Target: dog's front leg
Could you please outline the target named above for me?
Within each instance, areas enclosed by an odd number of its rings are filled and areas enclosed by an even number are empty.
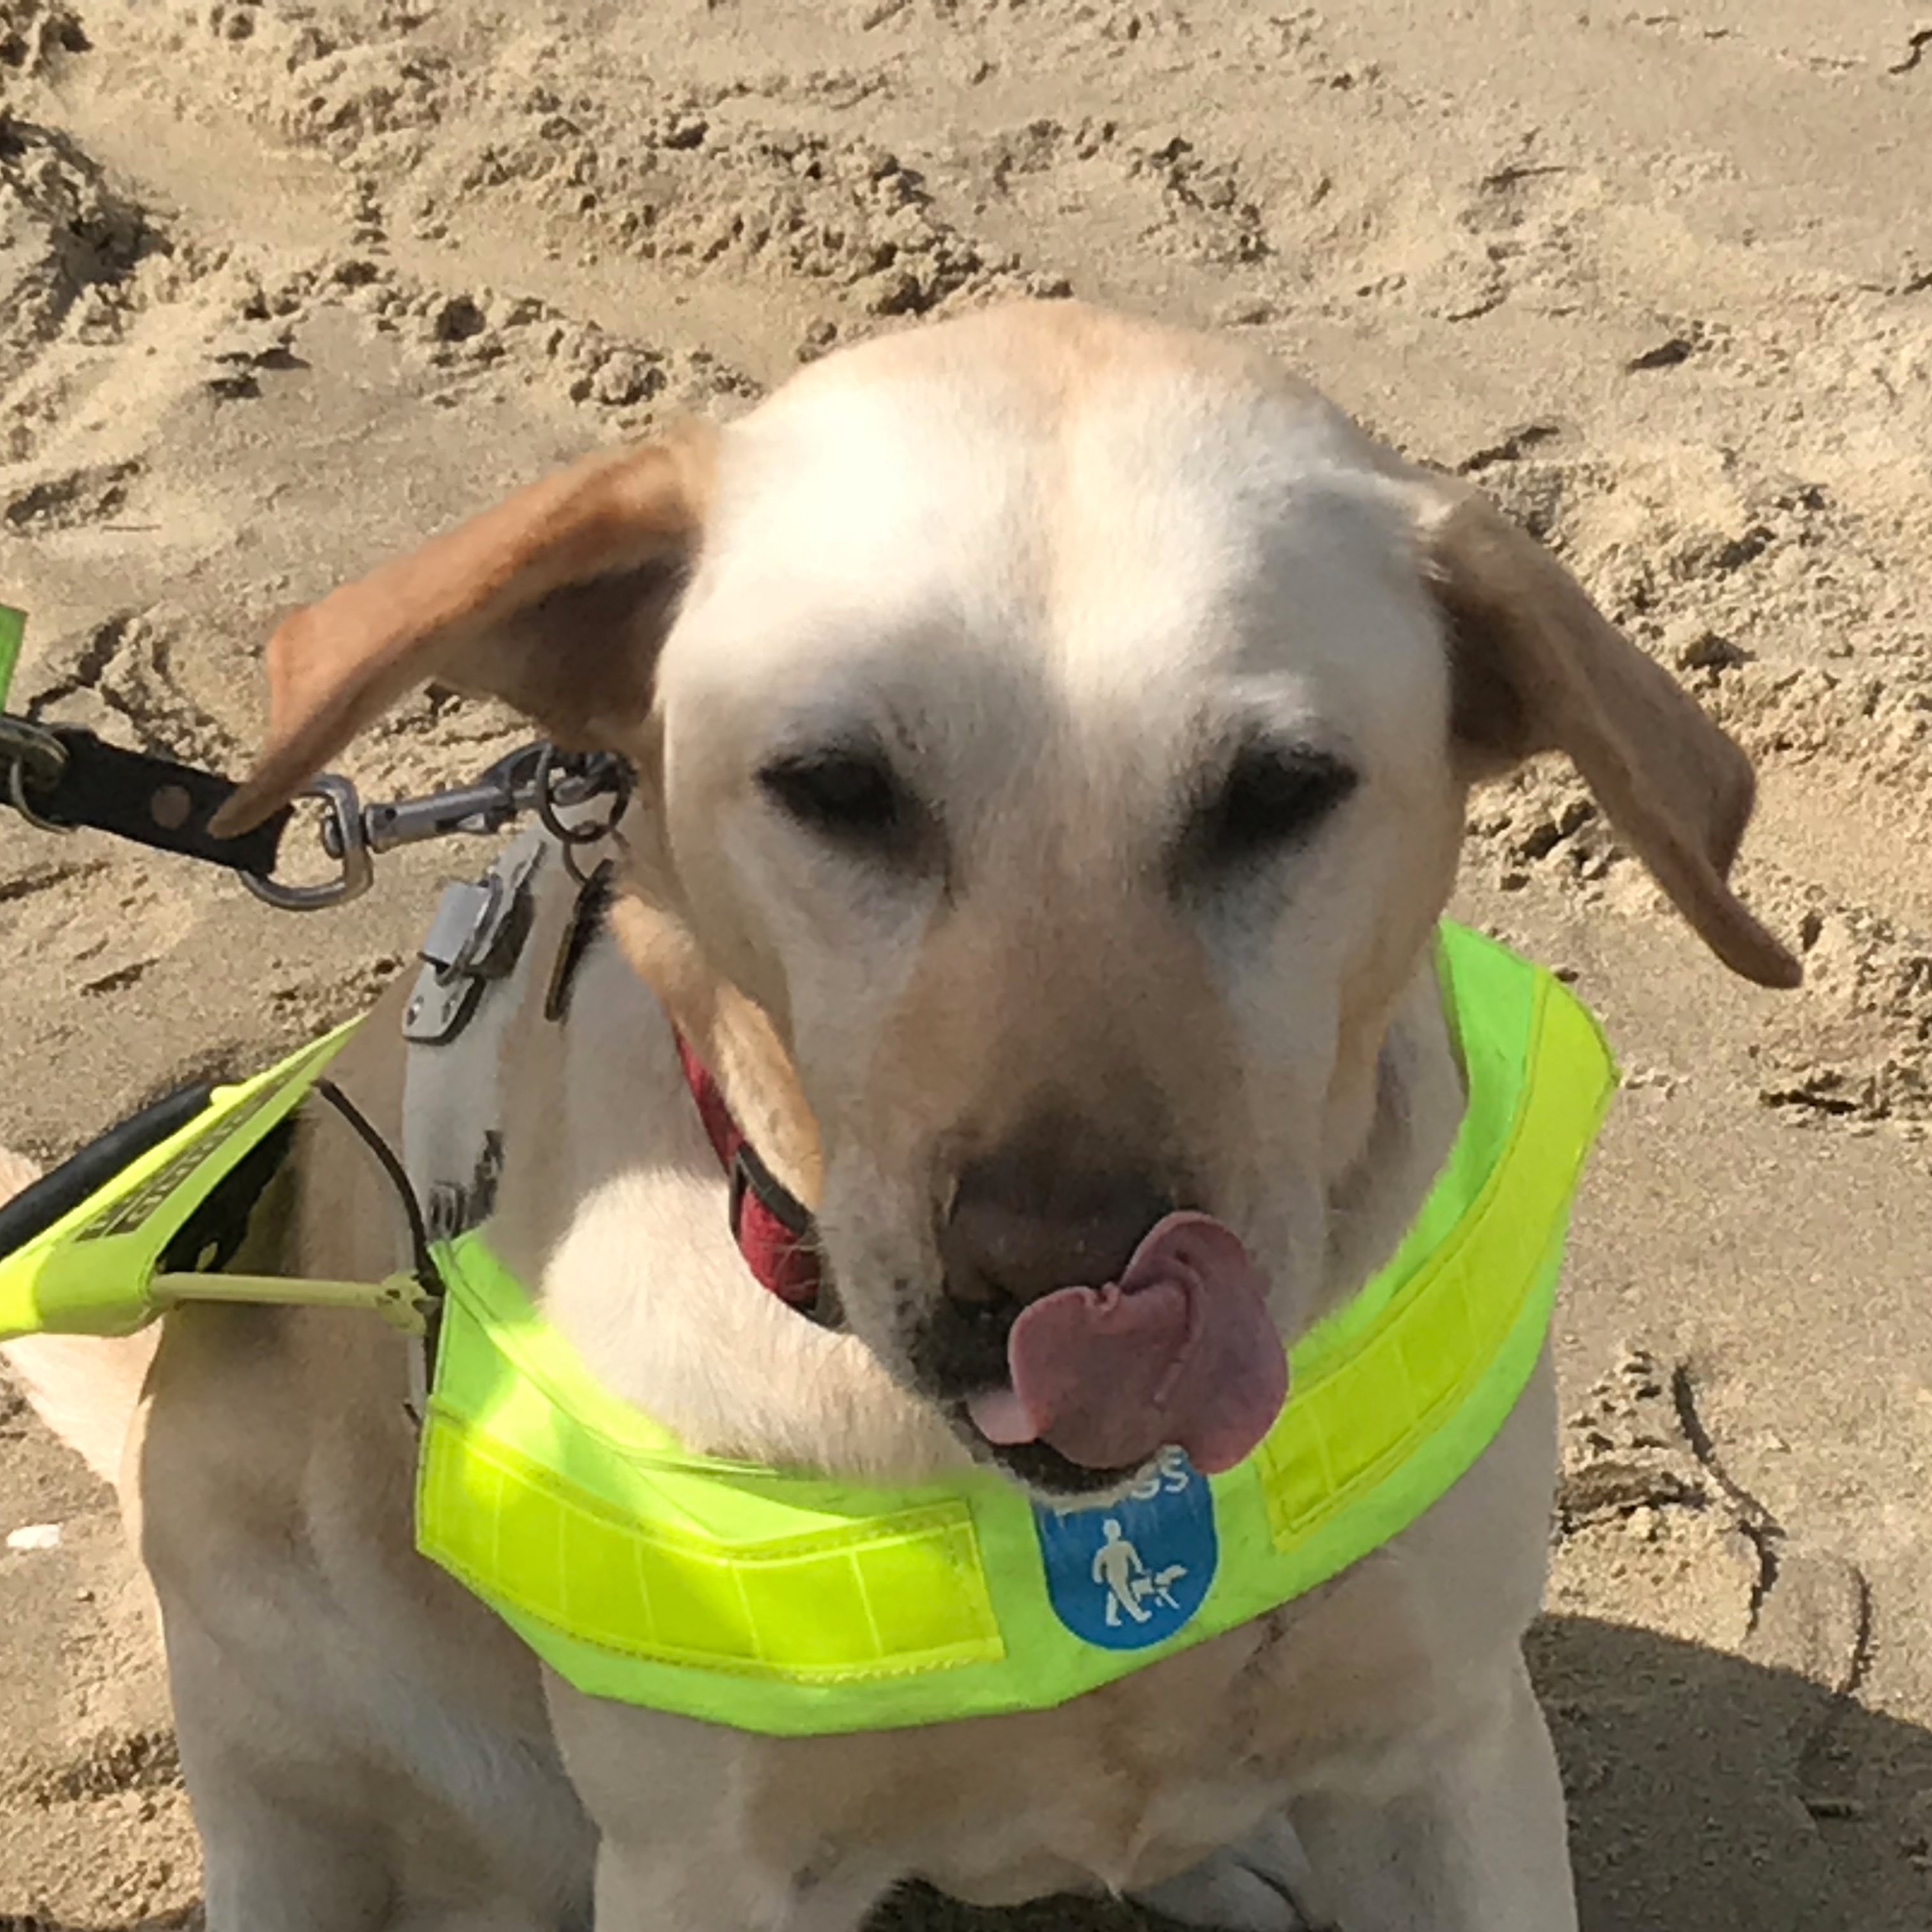
[[[1310,1864],[1322,1915],[1344,1932],[1575,1932],[1577,1920],[1568,1852],[1564,1801],[1554,1751],[1526,1669],[1519,1662],[1460,1731],[1418,1756],[1418,1779],[1392,1793],[1316,1796],[1292,1804],[1288,1814]]]
[[[600,1834],[595,1888],[596,1932],[854,1932],[898,1874],[879,1832],[841,1830],[837,1797],[782,1742],[584,1696],[545,1672],[545,1694],[568,1776]]]

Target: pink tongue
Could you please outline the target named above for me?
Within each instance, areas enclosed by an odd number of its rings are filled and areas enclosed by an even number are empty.
[[[1283,1346],[1267,1311],[1264,1282],[1236,1235],[1210,1216],[1186,1212],[1164,1218],[1142,1240],[1117,1285],[1061,1288],[1030,1304],[1013,1323],[1007,1347],[1012,1386],[969,1398],[968,1412],[989,1442],[1005,1444],[1042,1440],[1076,1464],[1097,1468],[1131,1468],[1167,1444],[1179,1445],[1205,1474],[1228,1469],[1249,1454],[1274,1421],[1286,1397],[1288,1373]]]

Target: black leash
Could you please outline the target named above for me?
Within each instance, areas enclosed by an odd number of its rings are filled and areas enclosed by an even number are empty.
[[[154,849],[205,861],[248,876],[272,878],[292,811],[286,807],[254,830],[233,838],[217,838],[207,830],[208,820],[238,788],[218,775],[170,760],[110,745],[88,730],[72,725],[46,726],[10,714],[0,714],[0,799],[40,829],[62,832],[86,827],[103,831]]]
[[[237,788],[223,776],[173,760],[112,746],[81,727],[49,724],[0,710],[0,800],[44,830],[65,832],[86,826],[161,850],[202,860],[242,874],[272,878],[290,813],[286,808],[247,834],[232,839],[217,839],[208,832],[208,820]],[[25,617],[20,611],[0,605],[0,707],[3,706],[24,638]]]

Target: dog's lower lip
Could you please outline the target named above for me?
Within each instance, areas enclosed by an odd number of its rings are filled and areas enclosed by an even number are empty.
[[[956,1430],[975,1450],[980,1460],[989,1461],[1023,1487],[1050,1498],[1071,1499],[1115,1486],[1136,1472],[1131,1468],[1094,1469],[1072,1462],[1042,1440],[1004,1444],[990,1440],[974,1422],[963,1394],[942,1397],[944,1408]],[[988,1384],[970,1392],[977,1396],[991,1390],[1010,1390],[1010,1384]]]
[[[1072,1499],[1118,1487],[1136,1472],[1134,1467],[1098,1469],[1075,1463],[1043,1442],[1033,1442],[1004,1446],[989,1444],[974,1430],[974,1435],[988,1450],[994,1461],[1009,1476],[1025,1488],[1048,1498]]]

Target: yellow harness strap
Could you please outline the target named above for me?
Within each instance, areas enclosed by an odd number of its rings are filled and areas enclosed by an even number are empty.
[[[400,1274],[376,1283],[255,1276],[209,1270],[206,1254],[164,1262],[197,1210],[220,1185],[302,1102],[361,1023],[350,1021],[251,1079],[214,1088],[188,1121],[121,1168],[83,1200],[0,1257],[0,1339],[40,1332],[123,1335],[133,1333],[178,1302],[194,1300],[334,1306],[374,1310],[406,1329],[422,1330],[421,1287],[412,1276]]]
[[[1468,1072],[1468,1102],[1455,1146],[1417,1224],[1389,1266],[1293,1350],[1291,1396],[1274,1430],[1247,1462],[1210,1480],[1170,1450],[1130,1496],[1095,1508],[1047,1508],[990,1471],[908,1488],[866,1486],[698,1456],[604,1391],[475,1233],[437,1250],[448,1292],[418,1484],[418,1546],[495,1608],[554,1670],[584,1692],[771,1734],[881,1729],[1054,1705],[1272,1610],[1335,1575],[1412,1522],[1473,1464],[1514,1407],[1544,1345],[1569,1202],[1615,1080],[1610,1057],[1589,1015],[1555,979],[1472,932],[1444,927],[1441,962]]]

